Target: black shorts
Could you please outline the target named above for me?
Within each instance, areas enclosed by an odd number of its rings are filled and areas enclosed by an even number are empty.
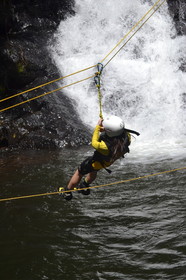
[[[82,175],[88,174],[89,173],[95,171],[93,167],[92,166],[93,160],[93,156],[89,156],[91,157],[86,158],[80,165],[78,168],[79,173]]]

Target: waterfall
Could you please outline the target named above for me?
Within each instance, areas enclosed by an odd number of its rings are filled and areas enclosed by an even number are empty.
[[[103,115],[114,114],[123,117],[126,127],[139,131],[141,135],[134,144],[134,149],[144,153],[154,152],[156,154],[164,151],[173,155],[186,153],[186,124],[185,103],[186,73],[181,71],[181,65],[186,59],[185,55],[186,36],[177,36],[173,20],[169,14],[167,3],[165,3],[136,34],[132,39],[104,69],[102,77],[103,111]],[[52,56],[62,76],[69,74],[99,62],[151,7],[155,1],[149,1],[135,0],[131,1],[123,0],[108,1],[102,0],[98,1],[90,0],[76,0],[74,9],[75,15],[71,15],[61,22],[57,31],[54,36],[55,42],[51,49]],[[92,127],[96,124],[99,114],[97,92],[93,79],[64,89],[64,93],[71,98],[83,122]],[[92,69],[64,80],[64,85],[87,77],[95,73],[96,69]]]

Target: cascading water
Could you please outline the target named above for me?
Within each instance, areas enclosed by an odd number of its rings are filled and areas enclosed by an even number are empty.
[[[103,115],[110,114],[115,114],[123,117],[127,127],[138,131],[142,134],[134,144],[135,153],[142,155],[168,153],[172,155],[185,155],[186,144],[185,107],[185,99],[186,74],[180,70],[182,62],[186,59],[184,49],[186,41],[186,36],[176,36],[173,20],[169,14],[166,2],[137,33],[130,41],[104,69],[102,77],[103,111]],[[55,43],[52,49],[53,58],[63,76],[92,65],[98,63],[152,6],[152,2],[136,0],[130,1],[122,0],[110,1],[76,0],[74,9],[76,15],[67,17],[65,21],[62,21],[55,36]],[[82,121],[87,125],[94,126],[98,118],[99,110],[96,88],[92,79],[65,89],[65,93],[73,100]],[[89,76],[97,70],[92,69],[67,79],[63,84],[68,84]]]
[[[82,279],[137,280],[156,279],[185,280],[186,249],[185,234],[186,193],[185,148],[184,82],[185,74],[179,69],[184,60],[185,37],[181,36],[177,37],[172,20],[169,15],[166,4],[164,4],[111,62],[103,70],[102,85],[104,115],[112,113],[123,117],[128,128],[138,130],[141,134],[131,145],[131,152],[127,159],[118,160],[111,168],[113,172],[109,175],[105,170],[100,171],[96,179],[92,184],[91,194],[85,197],[73,191],[73,200],[65,202],[61,195],[57,195],[58,188],[66,186],[71,176],[88,153],[93,153],[89,146],[77,149],[45,150],[16,150],[0,151],[0,178],[1,198],[17,198],[6,202],[1,201],[1,240],[0,269],[1,279],[23,280],[28,279]],[[60,24],[54,44],[50,48],[54,59],[63,76],[99,62],[146,12],[156,0],[76,0],[75,15],[68,18]],[[83,122],[93,127],[97,122],[99,111],[97,91],[92,79],[65,89],[65,94],[71,98]],[[31,122],[36,129],[45,126],[49,134],[55,139],[55,134],[59,134],[63,128],[63,117],[74,113],[67,102],[60,104],[63,94],[57,101],[39,111],[33,111],[23,123],[24,131]],[[90,70],[64,80],[63,85],[92,75],[97,69]],[[71,1],[61,1],[41,1],[42,5],[48,7],[49,3],[66,3]],[[24,196],[44,193],[48,196],[27,198]],[[43,130],[39,130],[40,134],[35,135],[43,143]],[[48,117],[57,122],[42,122]],[[162,173],[177,168],[182,168],[176,172]],[[70,126],[65,126],[70,131],[68,135],[74,134]],[[142,177],[156,172],[156,176]],[[58,133],[57,128],[60,124],[62,128]],[[16,123],[20,126],[21,122],[19,118]],[[50,107],[58,113],[50,112]],[[0,1],[14,3],[19,1]],[[63,116],[59,115],[66,108]],[[56,94],[48,100],[51,102]],[[58,101],[59,108],[55,108]]]

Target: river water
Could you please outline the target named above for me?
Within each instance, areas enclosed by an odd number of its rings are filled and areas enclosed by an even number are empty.
[[[92,189],[90,196],[84,197],[76,192],[72,201],[67,202],[59,195],[54,195],[10,201],[0,203],[1,238],[0,269],[0,278],[8,280],[79,280],[144,280],[149,279],[186,280],[186,227],[185,223],[186,203],[186,173],[184,169],[179,171],[153,176],[148,178],[126,183]],[[112,167],[113,172],[109,175],[102,170],[93,185],[99,185],[156,173],[186,166],[185,103],[185,73],[180,70],[185,57],[185,36],[177,36],[166,2],[161,8],[136,35],[122,52],[104,70],[102,78],[103,108],[104,116],[111,113],[123,117],[126,127],[139,131],[141,135],[132,140],[131,153]],[[122,1],[75,0],[75,15],[67,17],[59,26],[52,44],[49,49],[60,72],[63,76],[88,66],[96,64],[130,29],[150,8],[155,1]],[[65,186],[80,162],[93,151],[88,146],[54,151],[3,151],[0,156],[0,179],[1,198],[58,191],[58,187]],[[97,121],[98,111],[97,93],[92,81],[88,81],[67,89],[63,92],[70,97],[82,120],[91,130]],[[78,80],[94,73],[95,69],[91,73],[79,75]],[[75,81],[70,79],[66,83]]]
[[[24,280],[48,279],[53,280],[93,279],[103,280],[130,279],[134,280],[145,279],[152,279],[185,280],[186,272],[186,226],[185,222],[186,204],[186,173],[184,169],[183,170],[155,176],[137,181],[92,189],[90,195],[85,197],[75,192],[72,201],[66,201],[59,195],[54,195],[35,198],[23,199],[0,203],[1,237],[0,271],[1,279]],[[59,151],[34,151],[2,153],[0,161],[1,165],[1,198],[57,191],[59,186],[65,186],[77,165],[84,157],[90,154],[90,147],[83,147],[78,149],[67,149]],[[109,175],[104,171],[100,172],[98,177],[93,185],[99,185],[155,173],[182,167],[186,162],[184,157],[172,157],[164,155],[164,159],[140,161],[133,159],[132,151],[125,159],[120,161],[111,168],[113,172]]]

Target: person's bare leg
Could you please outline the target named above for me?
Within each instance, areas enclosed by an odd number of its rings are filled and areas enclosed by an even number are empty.
[[[91,184],[95,179],[97,175],[97,171],[93,171],[93,172],[88,173],[86,177],[83,182],[79,185],[79,189],[81,190],[77,191],[81,193],[84,195],[89,195],[90,193],[89,184]]]
[[[70,180],[67,186],[67,189],[71,190],[77,187],[77,186],[80,182],[83,176],[83,175],[80,174],[78,170],[76,170],[74,174]]]
[[[85,179],[86,183],[90,184],[96,179],[97,175],[97,171],[93,171],[93,172],[88,173]]]

